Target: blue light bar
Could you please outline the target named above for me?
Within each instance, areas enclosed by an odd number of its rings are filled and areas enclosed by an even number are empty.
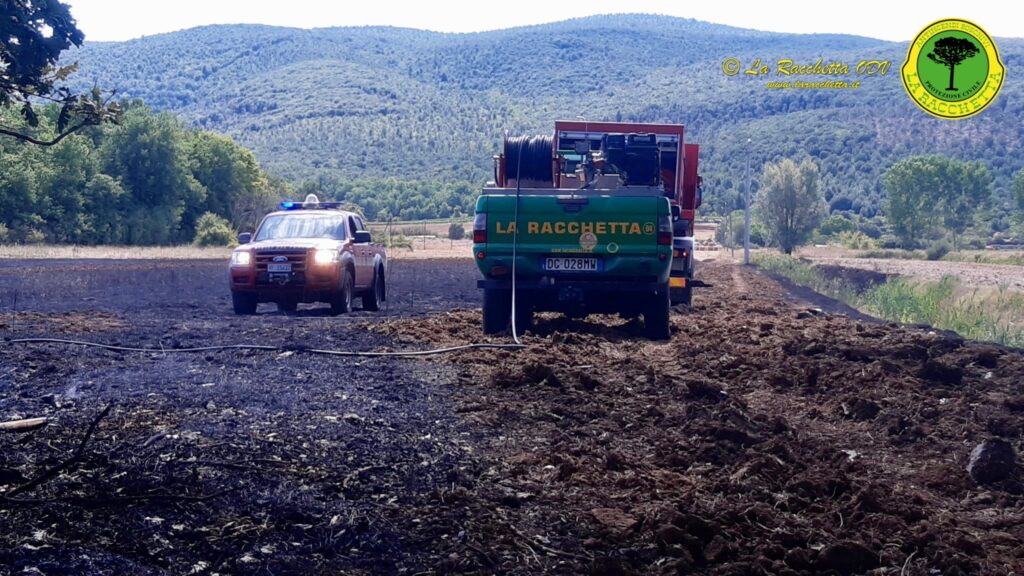
[[[284,201],[279,203],[281,210],[291,210],[314,209],[320,208],[325,209],[336,209],[341,208],[343,202],[308,202]]]

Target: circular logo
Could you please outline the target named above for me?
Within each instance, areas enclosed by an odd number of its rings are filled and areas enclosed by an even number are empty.
[[[643,231],[644,229],[644,234],[654,234],[655,230],[654,224],[650,223],[645,223],[644,226]]]
[[[590,251],[594,249],[598,242],[597,236],[591,232],[586,232],[581,235],[579,240],[579,244],[581,248],[585,250]]]
[[[607,244],[606,249],[608,253],[613,254],[617,253],[619,249],[619,247],[617,243],[612,242]]]
[[[910,44],[907,57],[901,69],[903,84],[910,98],[923,110],[939,118],[958,119],[970,117],[982,111],[995,99],[1004,81],[1005,69],[999,58],[996,46],[990,36],[976,24],[962,19],[945,19],[932,23],[920,32]]]

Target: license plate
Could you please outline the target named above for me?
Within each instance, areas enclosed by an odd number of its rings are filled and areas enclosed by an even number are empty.
[[[549,257],[544,259],[543,264],[543,269],[547,271],[574,272],[597,272],[602,270],[602,260],[595,258],[567,257]]]
[[[268,263],[268,273],[291,273],[291,263]]]

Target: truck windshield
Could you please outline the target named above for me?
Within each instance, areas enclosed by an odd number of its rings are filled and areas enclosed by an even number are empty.
[[[281,214],[268,216],[263,222],[256,235],[255,241],[295,238],[328,238],[340,240],[345,239],[345,228],[346,218],[341,215],[307,214]]]

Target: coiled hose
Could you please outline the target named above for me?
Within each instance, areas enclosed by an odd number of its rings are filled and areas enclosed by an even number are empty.
[[[525,179],[549,184],[553,182],[553,136],[515,136],[505,139],[505,151],[506,165],[510,170],[515,167],[516,180]]]

